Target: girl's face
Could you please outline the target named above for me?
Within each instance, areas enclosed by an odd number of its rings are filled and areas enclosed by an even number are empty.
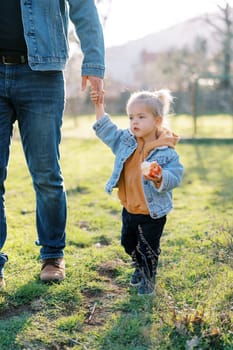
[[[159,117],[155,117],[146,105],[141,102],[133,102],[128,108],[128,114],[130,121],[130,129],[135,136],[138,137],[143,138],[144,142],[149,142],[155,140],[155,133],[157,129],[161,124],[161,118]]]

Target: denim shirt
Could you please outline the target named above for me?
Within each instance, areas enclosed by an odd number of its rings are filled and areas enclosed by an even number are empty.
[[[104,42],[102,29],[96,7],[93,0],[20,0],[25,40],[27,45],[28,55],[28,62],[31,69],[43,71],[52,70],[63,70],[67,61],[69,52],[68,35],[68,31],[69,17],[73,23],[80,42],[81,49],[83,53],[82,75],[91,75],[103,78],[104,74]]]
[[[142,184],[147,205],[151,218],[159,218],[167,214],[173,208],[172,189],[176,187],[180,184],[183,174],[184,169],[179,160],[179,156],[175,150],[166,146],[162,147],[159,147],[151,151],[145,160],[150,161],[157,161],[163,170],[163,176],[160,188],[156,188],[153,181],[147,180],[142,175]],[[108,115],[106,115],[93,125],[93,128],[96,133],[97,137],[101,139],[112,151],[115,156],[114,168],[111,176],[105,187],[106,192],[110,194],[117,185],[125,162],[133,153],[137,147],[137,141],[133,134],[128,129],[124,130],[118,129],[116,125],[111,120]]]

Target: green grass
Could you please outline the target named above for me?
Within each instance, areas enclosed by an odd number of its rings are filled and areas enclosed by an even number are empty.
[[[197,117],[196,122],[197,131],[196,129],[196,135],[194,135],[194,121],[192,116],[177,115],[171,116],[170,121],[172,126],[174,130],[178,130],[181,137],[204,137],[229,138],[233,138],[233,115],[211,115],[207,116],[203,115]]]
[[[18,138],[13,139],[7,184],[6,204],[8,223],[8,238],[4,248],[10,257],[5,270],[7,287],[0,295],[0,350],[7,350],[140,350],[183,350],[202,349],[233,350],[233,222],[232,218],[233,208],[232,178],[233,168],[233,145],[216,143],[202,144],[179,144],[177,148],[185,168],[185,175],[181,186],[174,191],[174,210],[170,213],[161,244],[162,252],[160,257],[156,293],[153,298],[137,296],[137,291],[128,285],[132,270],[129,257],[125,254],[119,242],[121,226],[121,208],[115,191],[111,197],[104,192],[104,186],[112,170],[113,155],[94,135],[90,127],[94,117],[82,117],[75,122],[71,119],[65,120],[63,140],[61,150],[61,158],[67,191],[68,209],[66,259],[67,277],[63,283],[47,285],[39,282],[40,263],[38,258],[39,250],[34,243],[36,239],[35,218],[35,197]],[[174,125],[176,132],[181,133],[182,128],[189,123],[189,117],[178,116],[179,124]],[[122,126],[127,126],[127,118],[115,117]],[[208,134],[205,126],[202,131],[208,136],[217,136],[211,127]],[[213,120],[220,125],[223,119],[215,116]],[[228,127],[221,126],[224,132],[230,128],[231,119]]]
[[[203,138],[203,137],[207,138],[211,137],[220,138],[233,138],[233,115],[207,115],[197,116],[196,123],[197,128],[195,137]],[[64,127],[64,133],[68,136],[76,136],[90,138],[88,137],[93,137],[94,133],[91,127],[94,120],[94,116],[83,116],[79,117],[66,117],[66,121]],[[173,130],[174,130],[183,138],[189,138],[194,136],[194,121],[192,115],[171,115],[168,120],[169,123]],[[129,123],[128,118],[120,116],[115,116],[114,119],[120,127],[128,127]]]

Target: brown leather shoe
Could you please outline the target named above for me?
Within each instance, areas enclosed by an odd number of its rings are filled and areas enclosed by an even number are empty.
[[[42,260],[42,266],[40,276],[41,281],[46,282],[57,282],[61,281],[65,279],[65,262],[64,258],[50,258],[48,259]]]
[[[5,285],[5,281],[3,277],[0,277],[0,290],[4,289],[6,284]]]

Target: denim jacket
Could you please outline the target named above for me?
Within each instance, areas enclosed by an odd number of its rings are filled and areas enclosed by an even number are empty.
[[[28,51],[28,62],[32,70],[48,71],[49,70],[63,70],[67,61],[69,49],[68,38],[68,31],[69,17],[73,23],[80,42],[81,49],[83,53],[82,75],[91,75],[103,78],[104,72],[104,45],[103,34],[97,10],[93,0],[20,0],[24,33]]]
[[[180,184],[184,170],[179,160],[179,156],[175,150],[166,146],[159,147],[151,151],[145,160],[150,161],[157,161],[163,170],[163,176],[161,186],[157,189],[152,181],[146,180],[142,175],[142,184],[148,209],[152,218],[159,218],[167,214],[173,208],[172,193],[172,189],[176,187]],[[106,115],[96,122],[93,126],[97,136],[111,149],[115,156],[114,168],[111,176],[105,187],[106,192],[110,194],[115,187],[117,186],[125,161],[130,157],[137,147],[137,142],[135,137],[128,129],[124,130],[118,129],[116,125],[111,120],[108,115]]]

